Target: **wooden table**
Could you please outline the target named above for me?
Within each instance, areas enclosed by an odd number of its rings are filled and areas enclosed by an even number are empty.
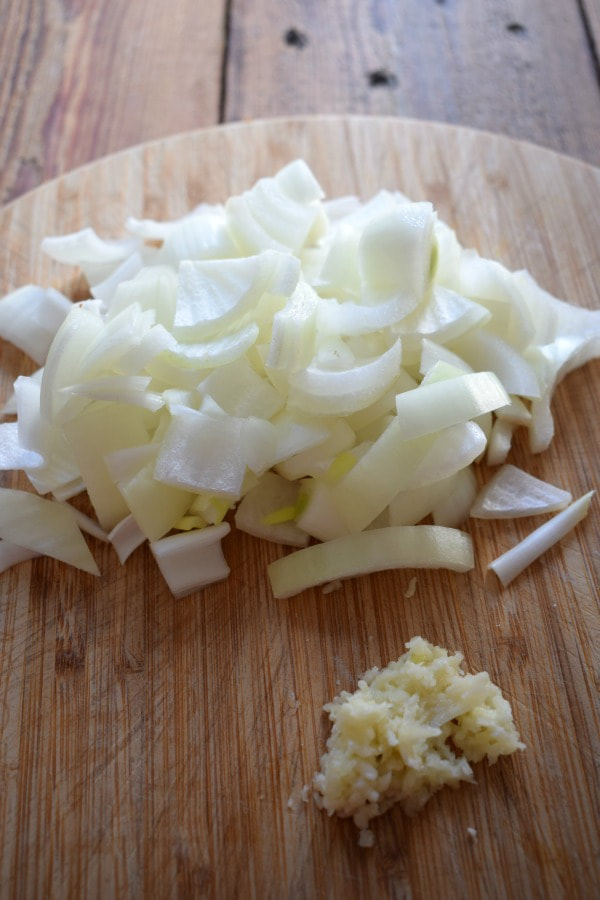
[[[462,124],[523,139],[600,164],[600,7],[597,0],[500,0],[491,4],[450,0],[380,0],[376,2],[277,0],[180,0],[171,6],[159,0],[2,0],[0,7],[0,203],[7,202],[49,178],[104,155],[147,140],[226,121],[311,113],[362,113],[405,116]]]
[[[300,605],[274,603],[264,586],[256,599],[238,574],[227,588],[186,604],[173,604],[147,554],[117,572],[108,550],[94,549],[109,577],[95,587],[47,562],[28,564],[1,580],[0,622],[0,898],[43,897],[387,897],[425,898],[446,889],[454,897],[590,897],[598,880],[598,786],[593,767],[599,739],[594,647],[598,642],[597,551],[598,513],[587,530],[587,569],[580,561],[585,538],[569,540],[557,560],[572,560],[576,572],[557,611],[550,592],[564,590],[562,571],[554,565],[504,595],[487,579],[488,609],[482,614],[478,579],[451,580],[443,597],[435,577],[419,576],[420,596],[387,630],[382,610],[397,582],[392,575],[377,576],[367,600],[360,582],[325,606],[316,592]],[[131,145],[217,123],[304,113],[362,113],[439,120],[521,138],[600,166],[600,8],[596,0],[465,3],[449,0],[265,2],[180,0],[171,5],[155,0],[0,0],[0,204],[22,199],[0,215],[0,228],[45,232],[63,201],[76,222],[86,212],[71,190],[73,184],[108,197],[119,162],[109,160],[89,178],[83,174],[25,198],[24,193],[74,168]],[[494,769],[478,768],[479,788],[437,797],[414,823],[392,813],[378,830],[378,846],[360,857],[351,823],[332,822],[299,800],[301,788],[314,770],[328,729],[319,707],[365,668],[398,656],[404,640],[426,627],[430,638],[468,651],[469,669],[487,668],[498,683],[509,682],[519,725],[531,736],[558,738]],[[452,133],[445,147],[489,152],[466,197],[409,164],[415,185],[426,188],[443,211],[455,213],[466,227],[460,236],[514,266],[525,264],[557,291],[598,306],[598,261],[593,258],[594,212],[586,216],[587,256],[571,258],[571,248],[532,241],[521,259],[518,241],[547,226],[560,236],[560,221],[548,219],[553,200],[532,209],[504,245],[497,240],[522,189],[539,193],[546,172],[573,185],[572,164],[524,147],[516,153],[516,181],[503,183],[497,163],[511,151],[505,142],[481,143],[478,136]],[[585,423],[598,420],[598,362],[575,374],[557,398],[557,414],[568,420],[575,400],[574,433],[558,442],[534,471],[543,476],[566,457],[579,490],[600,472]],[[194,148],[226,148],[229,138],[201,137],[126,157],[133,185],[143,168],[157,196],[173,155],[190,162]],[[535,819],[544,797],[528,807],[532,774],[569,808],[571,834],[561,835],[559,807],[542,824]],[[506,194],[506,207],[480,230],[467,216],[470,199],[493,187]],[[280,552],[243,538],[230,549],[232,568],[263,565]],[[256,144],[248,157],[233,149],[238,190],[264,163]],[[35,261],[30,241],[27,255],[11,268],[9,247],[1,256],[6,288]],[[600,189],[599,174],[581,165],[575,174],[579,201]],[[429,131],[407,125],[406,143],[436,161]],[[131,191],[116,210],[94,205],[97,226],[115,228]],[[155,208],[176,215],[191,195],[187,183]],[[527,630],[522,605],[540,600],[540,637]],[[577,749],[557,731],[564,724],[579,729]],[[331,167],[330,188],[342,191],[348,179]],[[386,160],[380,176],[392,183],[397,174],[393,160]],[[533,657],[538,645],[552,650],[546,667]],[[16,369],[23,358],[9,350],[2,363]],[[382,123],[380,135],[401,141],[393,126]],[[263,633],[248,642],[257,610]],[[215,714],[220,705],[239,714],[234,721]],[[493,823],[483,817],[500,808],[504,816]],[[468,826],[478,827],[478,844],[467,837]],[[274,833],[281,839],[274,847],[260,841]],[[360,143],[360,121],[347,132]],[[332,123],[321,139],[340,137]],[[516,848],[505,835],[512,830],[521,842]],[[262,134],[276,145],[273,127]]]

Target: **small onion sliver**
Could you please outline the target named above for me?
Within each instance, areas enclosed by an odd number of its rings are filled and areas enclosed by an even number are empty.
[[[595,491],[590,491],[537,529],[508,551],[490,563],[487,567],[494,571],[505,588],[526,568],[561,539],[581,521],[587,514],[590,502]]]

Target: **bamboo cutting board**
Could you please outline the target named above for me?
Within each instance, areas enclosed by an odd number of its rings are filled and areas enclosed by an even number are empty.
[[[232,577],[183,601],[171,599],[147,549],[141,547],[123,568],[109,547],[89,541],[103,574],[98,580],[46,559],[27,563],[0,576],[0,897],[46,897],[434,897],[591,897],[600,882],[598,824],[598,677],[600,553],[600,501],[596,498],[584,523],[504,591],[486,565],[538,522],[470,523],[478,560],[471,574],[390,572],[347,582],[339,592],[310,591],[286,602],[271,598],[265,565],[288,550],[233,533],[224,541]],[[401,189],[414,199],[431,199],[465,244],[514,268],[528,267],[546,289],[578,305],[600,308],[600,170],[535,147],[468,130],[403,120],[329,117],[235,125],[200,131],[129,150],[49,183],[0,211],[0,291],[31,281],[81,290],[78,281],[39,254],[41,236],[92,225],[104,236],[119,234],[126,216],[175,217],[201,201],[221,201],[299,155],[307,159],[330,197],[353,191],[366,198],[381,187]],[[438,793],[417,817],[409,820],[396,809],[375,822],[376,847],[361,851],[352,822],[333,820],[299,797],[318,765],[329,727],[320,707],[343,689],[353,690],[363,670],[396,659],[415,634],[464,653],[468,671],[486,669],[509,697],[527,751],[476,769],[478,784]],[[600,483],[600,363],[596,361],[568,376],[554,398],[558,434],[548,452],[532,458],[521,440],[510,460],[579,496]],[[18,351],[1,346],[1,401],[17,374],[34,368]],[[418,585],[411,600],[403,597],[414,574]]]

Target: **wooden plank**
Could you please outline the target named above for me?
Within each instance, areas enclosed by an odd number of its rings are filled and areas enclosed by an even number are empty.
[[[158,0],[99,0],[95,2],[48,3],[37,0],[21,0],[17,3],[4,3],[0,17],[0,203],[5,203],[47,179],[98,157],[147,140],[218,122],[220,96],[220,72],[223,47],[225,0],[200,5],[194,0],[182,0],[172,7]]]
[[[576,0],[501,0],[492,4],[412,0],[357,3],[347,0],[334,3],[262,0],[232,0],[231,30],[228,53],[226,118],[230,120],[278,115],[328,112],[386,114],[418,117],[466,125],[526,139],[598,164],[600,160],[600,87]]]
[[[271,598],[264,566],[285,551],[237,533],[225,541],[232,577],[182,602],[172,601],[145,547],[120,568],[107,545],[91,542],[103,576],[95,579],[42,559],[0,576],[0,894],[3,898],[208,897],[430,897],[442,893],[466,898],[593,897],[598,883],[599,720],[597,680],[599,636],[600,508],[596,499],[584,524],[504,592],[485,570],[486,562],[528,532],[531,522],[470,525],[477,546],[477,568],[466,575],[438,572],[419,573],[415,597],[403,600],[413,572],[385,573],[355,580],[331,595],[315,590],[287,602]],[[600,171],[540,149],[465,130],[398,120],[324,118],[209,129],[125,152],[48,184],[0,211],[0,292],[28,280],[64,284],[65,272],[39,255],[40,236],[91,224],[103,233],[116,233],[127,214],[172,217],[200,201],[220,201],[299,154],[309,161],[331,197],[354,190],[367,197],[381,186],[432,199],[463,240],[513,267],[526,266],[550,290],[579,305],[600,308],[600,261],[596,242]],[[528,751],[492,766],[477,766],[477,785],[440,793],[412,821],[393,810],[374,824],[376,848],[359,852],[353,824],[330,819],[299,799],[323,752],[328,727],[320,707],[342,689],[353,689],[360,672],[400,656],[405,641],[419,633],[439,644],[464,651],[469,671],[487,669],[509,698]],[[550,450],[532,460],[521,441],[512,458],[539,477],[568,486],[576,496],[600,483],[600,364],[597,360],[566,378],[553,403],[559,432]],[[20,354],[1,346],[0,400],[25,362]],[[470,840],[467,827],[477,828],[477,842]]]
[[[591,55],[595,65],[597,79],[600,81],[600,5],[594,0],[580,0],[581,12],[583,22],[587,37]]]

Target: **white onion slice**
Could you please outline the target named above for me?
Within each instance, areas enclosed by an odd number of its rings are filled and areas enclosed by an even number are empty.
[[[59,560],[95,575],[100,575],[99,571],[78,526],[72,509],[65,504],[45,499],[23,491],[0,488],[0,538]]]
[[[203,412],[181,407],[176,410],[161,444],[154,473],[157,480],[192,491],[205,491],[229,499],[239,498],[245,472],[246,462],[242,446],[242,420],[231,416],[212,417]]]
[[[209,584],[225,579],[229,574],[230,570],[223,556],[221,541],[230,531],[230,526],[226,523],[213,526],[209,526],[201,530],[173,535],[151,543],[150,548],[159,566],[160,570],[172,593],[177,598],[185,596]]]
[[[436,526],[398,526],[367,531],[357,535],[346,536],[300,550],[269,565],[268,573],[275,598],[287,598],[315,586],[346,578],[388,569],[411,568],[444,568],[463,573],[474,567],[471,538],[465,533]]]
[[[502,385],[492,372],[478,372],[458,376],[447,380],[423,384],[412,391],[403,392],[396,397],[396,408],[401,431],[404,439],[409,440],[477,417],[509,403],[509,398]]]
[[[227,328],[244,315],[255,309],[262,296],[267,293],[289,296],[295,287],[299,276],[299,261],[293,256],[267,249],[258,255],[232,260],[184,261],[180,264],[178,289],[173,331],[180,339],[197,340],[212,336]]]
[[[26,353],[40,365],[44,363],[52,341],[61,325],[72,307],[71,301],[52,288],[46,289],[32,285],[26,285],[0,299],[0,337],[11,342]]]
[[[34,550],[17,545],[7,540],[0,539],[0,573],[4,572],[8,569],[22,562],[36,558],[43,555]]]
[[[105,530],[100,527],[93,519],[73,506],[69,505],[68,508],[73,515],[81,531],[86,533],[105,543],[109,541],[109,538]]]
[[[528,398],[536,398],[540,396],[540,385],[535,370],[519,351],[496,335],[489,333],[486,329],[471,333],[452,344],[452,349],[476,371],[491,370],[496,374],[508,393]]]
[[[132,515],[129,515],[115,526],[108,536],[108,539],[113,546],[122,565],[137,548],[147,540],[146,536],[140,528]]]
[[[427,202],[400,205],[393,211],[375,218],[364,227],[359,244],[359,262],[362,286],[362,295],[366,302],[375,303],[394,297],[404,298],[404,314],[410,313],[424,295],[430,272],[436,214],[431,204]]]
[[[470,515],[477,518],[514,518],[554,512],[567,506],[572,500],[571,493],[541,480],[510,464],[506,464],[498,470],[489,482],[483,487],[471,509]]]
[[[489,564],[488,568],[494,571],[505,588],[533,562],[560,540],[580,522],[587,514],[591,499],[596,491],[590,491],[538,528],[518,544]]]
[[[18,426],[17,422],[0,423],[0,470],[34,469],[43,465],[43,457],[35,451],[24,448],[19,441]]]
[[[100,299],[108,306],[111,302],[120,284],[133,278],[141,271],[144,264],[144,260],[139,252],[135,251],[122,262],[117,267],[108,277],[103,280],[91,285],[91,293],[94,298]]]
[[[342,371],[329,370],[312,365],[290,376],[289,405],[305,412],[326,415],[346,415],[365,408],[379,399],[395,380],[400,370],[401,345],[399,340],[384,353],[375,359]]]

